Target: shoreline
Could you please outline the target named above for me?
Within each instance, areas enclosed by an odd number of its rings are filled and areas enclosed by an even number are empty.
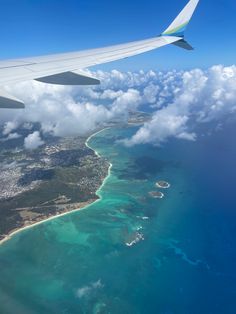
[[[101,201],[102,198],[99,193],[105,184],[108,178],[110,177],[111,173],[112,164],[110,162],[107,175],[103,180],[101,185],[95,193],[98,197],[98,199],[94,201],[94,200],[90,202],[84,206],[83,207],[64,212],[61,213],[41,220],[32,224],[22,227],[13,231],[8,234],[1,240],[0,241],[0,246],[2,245],[11,239],[17,234],[25,230],[32,228],[41,224],[66,215],[85,209],[99,201]],[[101,158],[100,154],[94,149],[88,145],[88,143],[92,137],[93,137],[105,130],[110,128],[105,128],[103,129],[98,131],[90,135],[85,142],[85,146],[94,151],[95,155],[100,158]]]
[[[83,207],[76,209],[71,210],[69,211],[63,212],[54,216],[49,217],[36,222],[29,225],[24,226],[21,228],[15,230],[7,235],[1,240],[0,241],[0,245],[1,245],[9,240],[15,235],[27,229],[29,229],[41,224],[48,221],[55,219],[59,217],[64,216],[77,211],[81,210],[94,203],[96,201],[92,201],[94,202],[89,203]]]
[[[110,176],[111,175],[112,163],[109,162],[108,174],[107,175],[104,179],[101,185],[97,191],[95,193],[99,198],[92,203],[90,204],[93,204],[101,200],[102,198],[99,194],[100,191],[103,187]],[[104,131],[105,130],[109,129],[109,127],[107,127],[103,129],[96,132],[89,136],[85,142],[85,144],[88,148],[93,150],[97,157],[101,158],[101,155],[94,149],[90,146],[89,147],[88,143],[91,139],[92,138],[98,134]],[[87,207],[86,205],[85,209]],[[88,206],[90,206],[89,204]]]

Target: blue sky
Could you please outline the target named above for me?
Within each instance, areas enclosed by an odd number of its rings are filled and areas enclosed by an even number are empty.
[[[82,0],[0,0],[1,8],[0,32],[1,42],[0,59],[37,55],[99,47],[119,43],[151,37],[157,35],[165,29],[187,2],[186,0],[175,0],[170,1],[152,0],[127,1],[123,0],[115,1],[102,0],[96,1]],[[202,0],[185,35],[190,43],[196,48],[194,52],[188,52],[173,46],[167,47],[133,58],[98,67],[107,70],[115,68],[121,70],[158,69],[162,70],[175,68],[180,69],[186,69],[194,67],[206,68],[214,64],[230,65],[235,63],[236,40],[234,39],[236,26],[235,16],[236,4],[234,0]]]

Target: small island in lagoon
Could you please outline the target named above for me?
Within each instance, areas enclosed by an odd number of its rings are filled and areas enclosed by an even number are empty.
[[[169,183],[166,181],[160,180],[162,181],[157,181],[156,184],[157,187],[160,188],[166,189],[170,187],[170,183]]]
[[[152,191],[148,193],[150,194],[149,195],[153,197],[154,198],[158,198],[162,199],[164,196],[165,195],[161,192],[157,191]]]
[[[166,189],[170,187],[170,183],[166,182],[168,181],[159,180],[161,181],[157,181],[155,185],[157,188]],[[162,199],[164,197],[164,193],[163,193],[159,191],[153,191],[149,192],[149,195],[154,198],[157,198]]]

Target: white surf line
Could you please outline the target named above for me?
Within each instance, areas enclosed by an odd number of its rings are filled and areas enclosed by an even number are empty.
[[[111,174],[111,170],[113,165],[109,162],[108,174],[103,181],[101,186],[100,187],[96,192],[96,195],[100,198],[93,203],[91,204],[93,204],[101,200],[102,198],[100,194],[99,193],[101,189],[102,189],[106,182],[109,178]],[[107,127],[103,129],[96,132],[90,136],[88,138],[85,143],[85,144],[88,148],[93,150],[98,157],[101,158],[101,155],[94,149],[88,144],[91,138],[92,138],[98,134],[108,129],[110,129],[110,127]]]

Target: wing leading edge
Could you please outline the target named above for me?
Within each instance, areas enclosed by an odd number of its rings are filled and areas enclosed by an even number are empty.
[[[181,27],[181,33],[175,30],[191,18],[199,0],[191,0],[171,25],[162,35],[149,39],[118,45],[102,48],[82,51],[62,54],[28,58],[17,60],[12,60],[0,61],[0,85],[4,85],[29,80],[35,80],[46,83],[64,85],[95,85],[101,82],[95,78],[90,77],[81,70],[85,68],[113,61],[130,57],[136,55],[162,47],[169,44],[173,44],[186,49],[186,43],[183,38],[183,33]],[[0,91],[0,108],[23,108],[23,103],[14,97],[12,97]]]

